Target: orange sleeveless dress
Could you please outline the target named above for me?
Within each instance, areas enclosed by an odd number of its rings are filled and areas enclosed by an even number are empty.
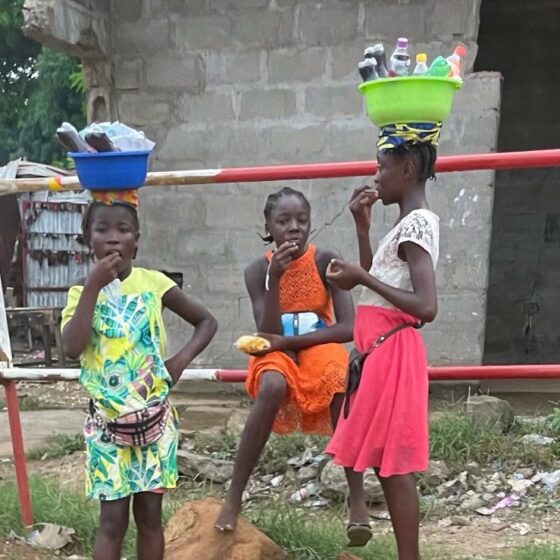
[[[268,371],[274,371],[283,375],[287,381],[288,389],[286,397],[278,413],[272,431],[281,434],[286,434],[297,430],[306,433],[322,435],[332,434],[332,427],[329,407],[335,393],[343,393],[348,359],[347,352],[342,344],[328,343],[307,348],[297,352],[297,364],[288,356],[282,352],[272,352],[261,357],[250,357],[246,387],[249,395],[253,398],[257,396],[261,373]],[[315,263],[316,246],[310,245],[305,253],[299,258],[293,261],[280,280],[280,312],[315,312],[330,326],[334,321],[334,312],[331,296],[325,287]],[[272,250],[265,255],[270,263],[272,256]]]

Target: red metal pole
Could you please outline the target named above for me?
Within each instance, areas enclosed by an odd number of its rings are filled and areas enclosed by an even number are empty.
[[[5,391],[13,453],[21,515],[23,524],[26,528],[33,526],[33,518],[25,453],[22,429],[20,419],[16,385],[16,381],[2,381]]]
[[[430,381],[457,380],[505,379],[560,379],[560,365],[556,364],[547,364],[545,365],[511,365],[489,366],[465,366],[431,367],[428,369]],[[228,382],[244,382],[247,374],[246,370],[217,370],[216,377],[219,381]]]
[[[220,170],[216,176],[207,182],[218,183],[291,180],[304,179],[337,178],[355,176],[370,176],[375,174],[377,167],[372,147],[372,161],[364,161],[291,165],[282,165],[242,168],[228,168]],[[436,163],[436,172],[453,172],[495,169],[510,169],[560,166],[560,149],[551,149],[520,152],[508,152],[443,156],[439,157]]]
[[[223,382],[245,382],[247,375],[247,370],[216,370],[216,379]]]
[[[465,380],[510,379],[560,379],[560,365],[556,364],[547,364],[545,365],[507,365],[485,366],[465,366],[437,367],[429,368],[429,376],[430,380]]]

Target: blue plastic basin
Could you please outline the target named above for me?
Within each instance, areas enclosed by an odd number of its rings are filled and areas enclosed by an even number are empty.
[[[152,150],[143,150],[141,151],[113,152],[98,152],[94,153],[78,152],[69,152],[68,156],[74,161],[79,181],[85,189],[94,190],[125,190],[139,188],[144,184],[148,170],[148,161]]]

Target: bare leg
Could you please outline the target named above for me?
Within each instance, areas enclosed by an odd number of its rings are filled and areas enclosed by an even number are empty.
[[[231,531],[235,528],[236,520],[241,508],[242,495],[251,474],[270,435],[276,415],[286,395],[287,387],[285,379],[280,373],[273,371],[267,371],[262,374],[258,395],[250,413],[243,431],[235,462],[231,483],[225,503],[215,524],[216,528],[223,531]]]
[[[420,518],[418,497],[415,478],[413,474],[397,475],[386,477],[381,477],[377,474],[382,486],[389,511],[397,543],[399,560],[420,560],[419,547],[419,526]]]
[[[344,393],[336,393],[333,397],[330,406],[331,422],[334,431],[337,425],[338,420],[342,407],[344,399]]]
[[[363,486],[363,473],[354,471],[352,468],[345,468],[345,473],[349,489],[349,497],[348,501],[349,509],[349,519],[350,523],[369,523],[369,512],[367,508],[366,498]],[[344,397],[344,393],[339,393],[334,395],[331,405],[331,417],[333,429],[336,429],[337,422],[343,405]]]
[[[94,548],[93,560],[120,560],[122,543],[128,527],[130,497],[117,500],[107,501],[100,501],[100,518],[99,527],[97,531]]]
[[[138,560],[163,560],[164,554],[164,536],[162,524],[162,505],[163,495],[158,493],[150,492],[143,492],[134,495],[133,502],[133,511],[134,517],[137,527],[137,556]]]

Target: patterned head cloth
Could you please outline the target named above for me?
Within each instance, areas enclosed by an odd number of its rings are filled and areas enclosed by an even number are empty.
[[[442,122],[436,123],[407,123],[387,125],[380,130],[377,146],[379,152],[396,148],[405,143],[413,144],[424,143],[429,143],[436,147],[441,132]]]
[[[94,202],[102,203],[108,205],[121,204],[128,205],[136,209],[138,206],[138,193],[137,189],[131,189],[127,190],[116,190],[90,191]]]

